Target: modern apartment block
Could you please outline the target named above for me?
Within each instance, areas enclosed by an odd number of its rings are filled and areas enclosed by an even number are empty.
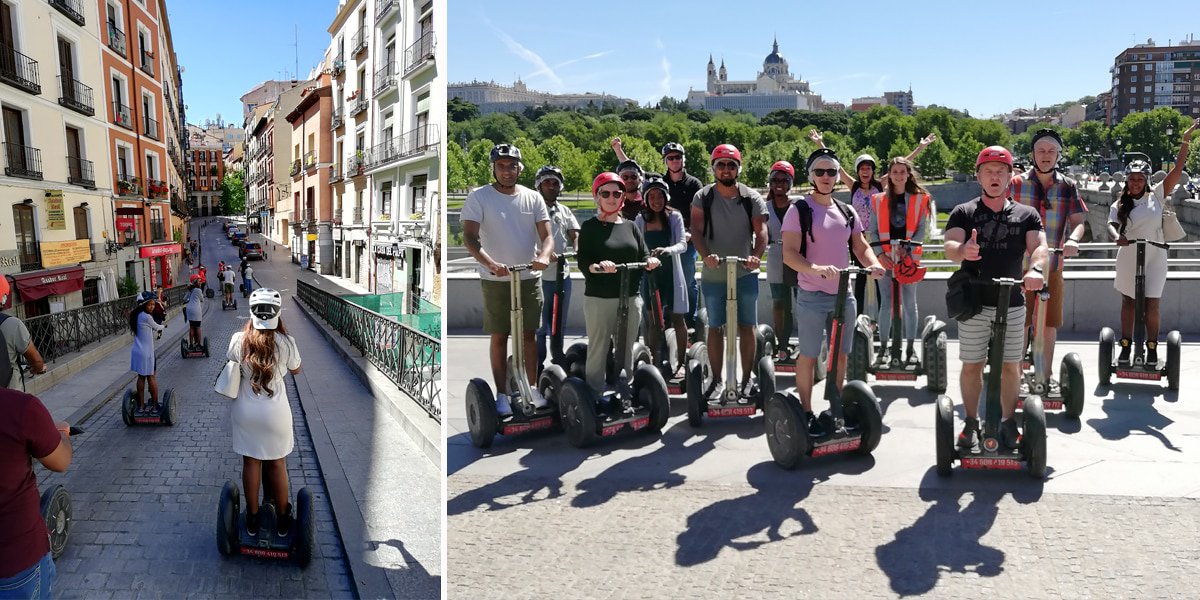
[[[1118,54],[1110,71],[1112,78],[1111,93],[1112,97],[1111,116],[1114,124],[1133,112],[1145,112],[1158,107],[1172,107],[1184,115],[1193,118],[1200,116],[1200,41],[1191,37],[1174,45],[1158,46],[1153,39],[1126,49]]]

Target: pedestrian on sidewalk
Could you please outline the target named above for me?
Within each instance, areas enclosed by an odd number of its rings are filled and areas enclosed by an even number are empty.
[[[72,461],[72,448],[69,440],[70,428],[65,422],[55,422],[39,398],[18,391],[0,389],[0,597],[26,598],[53,597],[56,570],[51,553],[48,528],[41,514],[36,475],[31,460],[36,459],[50,471],[65,472]]]
[[[135,338],[131,351],[131,368],[138,376],[136,388],[137,410],[146,412],[144,397],[145,386],[148,380],[150,389],[150,412],[156,411],[158,406],[158,389],[156,377],[156,360],[154,347],[155,335],[163,330],[165,326],[157,324],[152,316],[157,304],[155,292],[146,291],[139,294],[135,307],[130,313],[128,321],[131,333]]]
[[[249,298],[250,320],[243,329],[232,336],[226,358],[240,365],[242,376],[238,395],[231,408],[233,450],[243,457],[243,488],[246,495],[247,529],[253,536],[258,533],[260,488],[266,470],[267,485],[263,486],[264,495],[271,494],[279,516],[277,520],[278,535],[286,535],[292,520],[286,457],[294,450],[293,418],[284,383],[285,373],[300,373],[301,359],[295,339],[288,334],[280,317],[282,299],[278,291],[268,288],[259,288]]]
[[[200,346],[203,339],[201,331],[204,298],[204,294],[199,284],[198,279],[193,279],[188,288],[188,293],[185,299],[185,317],[189,324],[189,346],[194,347]]]
[[[47,367],[26,326],[20,319],[0,312],[0,342],[3,342],[4,351],[0,358],[0,380],[5,388],[24,390],[24,374],[20,367],[20,361],[22,356],[30,366],[32,374],[42,374],[47,371]],[[0,275],[0,306],[7,305],[11,291],[7,278]]]

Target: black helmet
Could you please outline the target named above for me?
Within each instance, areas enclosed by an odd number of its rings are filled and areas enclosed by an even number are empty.
[[[622,172],[628,170],[635,170],[640,176],[645,172],[636,161],[631,159],[627,159],[619,164],[615,172],[619,174]]]
[[[501,158],[512,158],[520,162],[521,160],[521,154],[520,149],[510,144],[502,143],[494,146],[490,154],[489,162],[494,163]]]
[[[813,164],[818,160],[822,158],[828,158],[839,163],[836,153],[832,150],[828,148],[820,148],[811,153],[807,159],[806,164],[806,171],[811,170]]]
[[[646,199],[647,193],[650,189],[660,189],[663,193],[665,198],[668,203],[670,202],[670,192],[668,184],[661,174],[655,173],[648,173],[641,187],[641,195]]]
[[[565,179],[561,169],[552,165],[545,165],[538,170],[535,176],[534,189],[539,188],[544,181],[550,178],[557,178],[560,184],[560,186],[565,184]]]
[[[1127,164],[1124,170],[1126,177],[1134,173],[1139,173],[1144,175],[1148,182],[1153,173],[1153,168],[1149,161],[1141,157],[1144,156],[1139,153],[1132,161]]]
[[[1064,145],[1061,136],[1057,131],[1047,128],[1042,128],[1035,132],[1032,138],[1031,147],[1036,146],[1037,142],[1044,138],[1050,138],[1057,142],[1057,143],[1061,149]]]
[[[676,152],[682,155],[686,155],[684,149],[682,145],[676,142],[669,142],[662,147],[661,152],[662,156],[666,156],[670,153]]]

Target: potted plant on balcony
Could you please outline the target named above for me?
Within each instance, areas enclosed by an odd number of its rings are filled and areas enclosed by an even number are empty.
[[[362,175],[365,169],[365,153],[361,150],[357,150],[354,157],[354,161],[352,165],[352,170],[354,170],[357,175]]]
[[[358,98],[360,90],[356,89],[351,93],[347,96],[347,101],[351,101],[350,102],[354,101]]]
[[[118,179],[118,191],[120,195],[138,195],[140,188],[140,179],[137,177],[133,177],[129,179]]]

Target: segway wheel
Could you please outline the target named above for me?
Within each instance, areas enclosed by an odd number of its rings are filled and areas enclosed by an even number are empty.
[[[931,351],[926,354],[926,366],[927,374],[926,378],[927,388],[935,394],[944,394],[948,387],[948,373],[947,336],[945,332],[939,332],[933,341]]]
[[[650,418],[650,429],[656,432],[661,432],[668,420],[670,409],[666,383],[658,369],[648,363],[635,367],[632,382],[632,387],[634,396],[640,404],[649,410]]]
[[[207,288],[205,291],[205,297],[209,299],[211,299],[215,298],[215,291],[211,288]]]
[[[173,389],[168,389],[163,394],[161,399],[160,414],[160,422],[165,425],[172,426],[177,422],[177,405],[175,393]]]
[[[135,407],[134,395],[132,390],[126,390],[122,398],[120,407],[122,419],[126,426],[133,426],[133,414]]]
[[[479,448],[486,448],[490,447],[497,431],[499,418],[496,407],[496,400],[489,385],[482,378],[474,378],[468,383],[465,400],[466,404],[467,418],[472,444]]]
[[[240,546],[239,526],[240,508],[240,489],[234,481],[227,481],[224,485],[221,492],[218,511],[216,529],[217,546],[220,553],[224,556],[228,556],[238,553]]]
[[[203,353],[206,358],[210,356],[209,343],[207,336],[203,337]]]
[[[771,326],[764,324],[759,324],[755,331],[756,349],[755,362],[758,362],[763,356],[770,357],[774,355],[777,344],[775,332]]]
[[[954,413],[953,402],[949,397],[942,395],[936,399],[936,419],[935,430],[937,475],[945,477],[952,475],[952,464],[955,456],[954,445]]]
[[[858,329],[856,327],[853,332],[854,339],[852,347],[848,357],[847,364],[846,381],[867,381],[868,367],[872,345],[869,338]]]
[[[563,363],[563,368],[568,377],[576,377],[582,379],[585,377],[584,373],[587,354],[587,343],[577,342],[569,347],[564,354]]]
[[[705,389],[703,373],[703,368],[699,360],[689,361],[686,377],[686,391],[688,403],[688,422],[691,427],[698,428],[703,425],[704,410],[706,401],[704,394]],[[698,344],[692,348],[703,346]]]
[[[766,403],[769,398],[774,395],[776,388],[776,384],[774,364],[772,354],[768,353],[761,356],[758,360],[755,371],[755,376],[757,380],[759,390],[755,403],[760,410],[764,409]]]
[[[1111,379],[1113,372],[1113,350],[1115,343],[1115,333],[1111,328],[1105,327],[1100,332],[1099,338],[1098,359],[1098,369],[1099,383],[1106,386],[1110,385]]]
[[[842,394],[843,409],[845,414],[856,414],[861,434],[861,443],[856,453],[862,455],[870,455],[880,442],[883,427],[881,411],[876,396],[867,384],[858,380],[846,382]]]
[[[1023,417],[1022,445],[1030,476],[1039,479],[1044,479],[1047,461],[1046,450],[1046,422],[1043,405],[1040,396],[1032,395],[1025,399],[1023,409]]]
[[[570,444],[578,448],[586,447],[593,442],[597,434],[597,419],[595,403],[591,389],[583,380],[571,377],[564,382],[560,396],[560,409],[563,415],[563,423],[567,439]]]
[[[1166,367],[1168,383],[1168,389],[1173,390],[1179,390],[1180,382],[1181,363],[1180,365],[1182,337],[1179,331],[1173,330],[1167,335],[1167,362]]]
[[[566,375],[562,367],[552,364],[543,369],[542,373],[539,378],[537,388],[543,397],[556,404],[556,409],[553,414],[554,427],[558,431],[562,431],[562,414],[558,402],[559,396],[563,383],[566,379]]]
[[[632,365],[635,370],[642,364],[653,365],[652,356],[650,351],[642,342],[635,342],[632,348],[632,352],[633,360]]]
[[[1064,356],[1060,365],[1060,384],[1063,397],[1065,413],[1068,417],[1075,419],[1079,418],[1084,406],[1085,399],[1084,394],[1084,376],[1081,360],[1077,353],[1071,352]]]
[[[181,358],[186,359],[188,351],[188,345],[187,341],[186,336],[180,339]]]
[[[796,468],[805,455],[809,454],[809,440],[801,404],[798,398],[792,392],[777,392],[768,399],[764,411],[764,422],[766,437],[769,449],[775,463],[781,467],[790,470]]]
[[[58,485],[42,493],[40,504],[40,511],[49,532],[49,539],[52,558],[56,560],[62,555],[69,537],[72,517],[71,501],[70,496],[64,486]]]
[[[306,487],[299,490],[296,501],[296,520],[293,526],[298,527],[292,543],[292,559],[303,569],[310,563],[313,551],[316,544],[315,535],[315,519],[311,492]]]

